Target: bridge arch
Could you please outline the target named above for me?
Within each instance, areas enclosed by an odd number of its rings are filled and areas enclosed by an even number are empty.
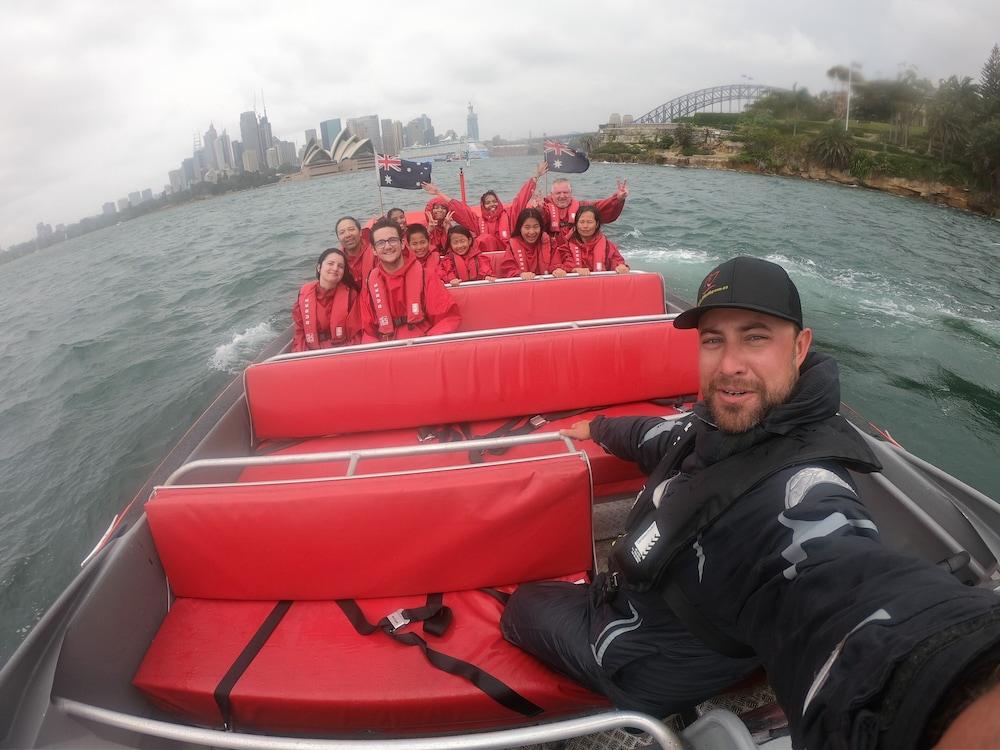
[[[680,117],[688,116],[717,104],[736,101],[748,103],[755,102],[769,94],[789,90],[783,88],[757,84],[742,83],[711,87],[688,93],[662,104],[634,121],[638,124],[669,123]]]

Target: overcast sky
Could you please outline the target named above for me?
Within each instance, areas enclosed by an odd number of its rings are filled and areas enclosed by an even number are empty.
[[[191,154],[192,135],[214,125],[239,139],[239,112],[252,108],[255,92],[263,92],[275,136],[303,145],[305,131],[325,119],[375,114],[404,121],[427,112],[439,134],[450,128],[464,134],[467,101],[475,104],[482,138],[593,130],[613,112],[641,114],[674,97],[696,89],[744,80],[789,87],[796,83],[816,93],[830,86],[824,72],[834,64],[859,61],[867,77],[894,77],[905,62],[933,81],[953,74],[977,77],[994,43],[1000,41],[999,0],[914,0],[847,2],[714,0],[706,3],[620,2],[604,7],[585,2],[396,3],[383,1],[354,3],[150,2],[1,0],[0,11],[0,246],[31,239],[37,221],[67,224],[100,211],[102,203],[148,187],[159,193],[180,161]]]

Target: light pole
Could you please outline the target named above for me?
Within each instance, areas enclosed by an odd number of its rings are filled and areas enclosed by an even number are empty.
[[[856,66],[860,68],[861,64],[853,61],[849,64],[848,69],[849,74],[848,76],[847,101],[845,123],[845,134],[849,129],[850,105],[852,90],[852,75],[854,67]]]

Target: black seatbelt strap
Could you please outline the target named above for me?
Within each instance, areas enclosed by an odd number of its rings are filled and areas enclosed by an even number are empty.
[[[511,595],[510,594],[495,588],[489,587],[485,587],[477,590],[493,598],[499,602],[505,607],[507,604]]]
[[[409,623],[424,619],[424,630],[434,635],[442,635],[427,628],[427,620],[434,621],[441,611],[448,611],[450,620],[450,610],[442,605],[442,594],[430,594],[424,607],[398,610],[386,616],[374,625],[369,622],[354,599],[337,600],[336,602],[357,632],[362,635],[369,635],[379,630],[400,643],[419,648],[429,663],[437,669],[464,679],[471,683],[501,706],[527,717],[532,717],[542,713],[543,709],[522,696],[502,682],[477,666],[430,648],[426,641],[415,633],[398,631]]]
[[[232,709],[230,697],[232,689],[263,647],[293,603],[289,599],[278,602],[261,625],[215,688],[214,698],[222,716],[225,730],[232,730]]]

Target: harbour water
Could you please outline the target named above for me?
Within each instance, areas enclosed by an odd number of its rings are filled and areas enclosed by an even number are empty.
[[[221,389],[287,322],[297,289],[311,275],[315,258],[333,239],[333,222],[343,214],[367,217],[379,210],[374,174],[366,172],[277,185],[184,205],[90,234],[0,266],[0,647],[1,664],[68,582],[109,523],[172,445]],[[841,363],[844,399],[916,453],[994,497],[1000,495],[1000,222],[865,190],[746,174],[646,166],[594,164],[586,174],[571,176],[577,197],[598,198],[615,191],[615,177],[627,177],[632,193],[621,219],[606,230],[635,268],[661,272],[671,290],[690,299],[702,276],[715,264],[738,253],[762,256],[783,264],[799,287],[807,320],[819,348],[835,355]],[[471,200],[490,187],[508,201],[534,167],[530,158],[475,161],[465,168]],[[386,190],[385,207],[420,208],[428,197],[422,192]],[[457,163],[434,164],[434,179],[444,190],[457,195]]]

